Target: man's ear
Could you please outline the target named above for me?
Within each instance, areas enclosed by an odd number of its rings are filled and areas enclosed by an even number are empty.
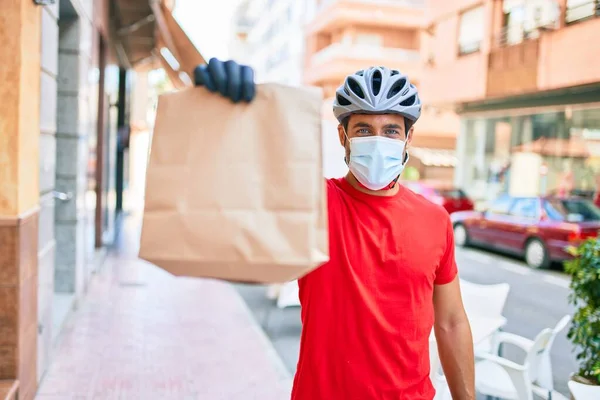
[[[409,145],[411,143],[413,136],[414,128],[414,124],[409,130],[406,137],[406,145]]]
[[[346,136],[344,129],[342,124],[339,124],[338,127],[338,132],[340,143],[342,147],[345,147],[347,139]]]

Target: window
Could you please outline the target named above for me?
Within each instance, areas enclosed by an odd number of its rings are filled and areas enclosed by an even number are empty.
[[[538,202],[538,198],[519,198],[521,199],[516,199],[510,211],[511,215],[522,218],[533,219],[538,218],[539,213]]]
[[[508,214],[514,199],[507,195],[504,195],[495,200],[490,206],[488,211],[493,214]]]
[[[545,201],[544,208],[548,217],[553,220],[573,222],[596,221],[600,221],[600,209],[587,200],[558,199],[553,199]]]
[[[529,0],[505,0],[503,3],[504,21],[504,25],[502,33],[498,39],[498,45],[511,45],[519,43],[525,40],[532,39],[539,37],[541,27],[555,27],[560,14],[560,9],[556,1],[552,0],[539,0],[535,1]]]
[[[459,46],[459,54],[463,55],[479,51],[484,34],[484,6],[479,6],[463,13],[460,18],[460,22],[458,42]]]

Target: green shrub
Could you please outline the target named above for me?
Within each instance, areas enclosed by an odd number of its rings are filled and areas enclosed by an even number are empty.
[[[588,239],[576,248],[571,248],[570,251],[575,257],[565,263],[565,270],[571,277],[569,302],[577,308],[567,336],[574,345],[579,366],[578,375],[591,383],[600,385],[600,239]]]

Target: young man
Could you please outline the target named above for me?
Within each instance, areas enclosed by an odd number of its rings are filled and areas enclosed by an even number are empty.
[[[330,247],[330,261],[299,280],[302,325],[300,353],[292,394],[292,400],[432,400],[435,393],[430,379],[429,346],[430,331],[434,328],[441,361],[454,400],[474,399],[474,362],[471,331],[462,303],[454,254],[453,232],[449,217],[444,209],[431,203],[397,183],[408,158],[407,149],[412,139],[415,124],[421,114],[421,103],[416,89],[402,73],[382,67],[372,67],[350,75],[337,91],[333,111],[340,124],[338,128],[340,142],[345,148],[349,172],[345,178],[327,180]],[[252,71],[249,67],[213,59],[208,64],[195,68],[195,82],[236,102],[253,100],[255,92]]]

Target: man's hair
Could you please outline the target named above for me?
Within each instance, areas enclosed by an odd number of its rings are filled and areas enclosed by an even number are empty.
[[[405,127],[405,134],[407,137],[409,131],[413,124],[413,122],[406,117],[404,117]],[[346,116],[342,121],[342,125],[344,129],[344,130],[347,134],[349,122],[350,116]]]

